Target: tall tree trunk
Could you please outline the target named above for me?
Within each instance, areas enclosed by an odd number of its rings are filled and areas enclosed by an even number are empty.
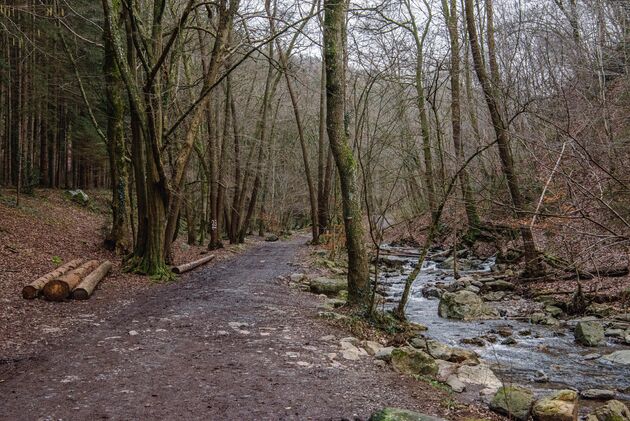
[[[105,48],[103,66],[106,85],[107,123],[108,151],[110,167],[112,198],[111,202],[112,216],[112,225],[111,230],[106,240],[106,245],[112,250],[116,250],[119,254],[126,253],[129,249],[129,225],[127,219],[127,209],[128,205],[127,190],[128,177],[125,157],[124,114],[125,109],[123,97],[123,85],[114,56],[114,51],[111,38],[105,24],[104,37],[104,44]]]
[[[354,305],[367,306],[369,302],[369,279],[368,262],[364,238],[363,218],[360,202],[360,193],[357,177],[357,166],[352,149],[349,144],[344,122],[345,85],[344,47],[347,0],[324,0],[325,21],[323,31],[326,74],[326,112],[328,137],[340,178],[347,252],[348,252],[348,302]]]
[[[457,7],[457,0],[450,0],[450,11],[447,0],[442,0],[442,4],[446,23],[448,28],[450,43],[450,57],[451,61],[450,74],[451,96],[451,117],[452,135],[453,143],[456,155],[456,167],[458,171],[463,163],[464,155],[463,145],[461,139],[461,117],[460,94],[461,90],[460,77],[460,54]],[[480,223],[467,169],[462,169],[459,174],[459,178],[462,195],[468,223],[468,235],[465,237],[474,241],[475,233]]]
[[[489,77],[484,64],[474,17],[473,0],[465,0],[465,10],[467,26],[475,70],[483,90],[496,136],[503,173],[506,178],[515,213],[518,218],[526,218],[525,201],[521,193],[517,174],[514,169],[514,165],[510,147],[510,137],[508,129],[504,122],[499,109],[497,88],[500,78],[495,49],[492,0],[486,0],[486,11],[488,23],[487,31],[490,72]],[[520,230],[524,246],[526,265],[524,276],[529,277],[540,276],[544,271],[534,241],[532,232],[528,224],[521,224]]]

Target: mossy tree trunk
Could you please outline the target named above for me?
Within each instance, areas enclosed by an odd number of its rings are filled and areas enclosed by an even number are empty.
[[[362,212],[360,204],[360,194],[357,177],[357,165],[351,148],[349,144],[344,122],[345,84],[344,41],[346,36],[345,25],[347,10],[347,2],[343,0],[324,0],[324,10],[325,14],[323,31],[324,39],[324,49],[326,72],[326,119],[328,138],[338,171],[340,180],[347,251],[348,255],[348,302],[353,305],[365,306],[369,305],[369,279],[368,262],[364,238],[364,229],[362,223]]]

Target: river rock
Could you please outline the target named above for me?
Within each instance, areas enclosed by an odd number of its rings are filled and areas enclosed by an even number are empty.
[[[421,349],[426,352],[435,359],[449,361],[452,355],[452,349],[451,347],[436,340],[431,339],[419,338],[412,338],[411,345],[416,348]]]
[[[434,298],[435,299],[439,299],[441,296],[443,292],[440,288],[434,287],[424,287],[422,290],[422,295],[426,298],[430,299]]]
[[[486,301],[495,302],[500,301],[504,299],[508,296],[508,293],[504,291],[496,291],[492,292],[489,292],[481,296]]]
[[[460,291],[453,293],[446,292],[442,296],[439,305],[439,313],[440,317],[464,320],[489,319],[499,318],[499,314],[497,310],[485,304],[479,296],[469,291]]]
[[[515,288],[514,284],[510,282],[503,280],[494,280],[496,281],[486,282],[484,285],[484,289],[491,291],[513,291]]]
[[[445,383],[456,393],[460,393],[464,392],[466,388],[464,383],[455,375],[450,375],[447,379]]]
[[[370,416],[369,421],[446,421],[446,420],[416,412],[411,411],[403,409],[393,408],[385,408],[376,412],[375,412]]]
[[[585,322],[578,322],[575,329],[574,333],[576,342],[586,346],[596,346],[605,344],[605,334],[604,329],[600,323],[593,321],[589,321]]]
[[[545,307],[545,313],[546,313],[556,318],[562,315],[563,314],[563,310],[560,308],[553,305],[549,305]]]
[[[532,405],[534,401],[534,397],[532,392],[522,387],[511,386],[509,387],[501,387],[494,396],[490,404],[490,409],[511,419],[519,421],[527,421],[529,417]]]
[[[630,411],[625,404],[617,400],[609,400],[604,406],[600,407],[595,410],[587,417],[587,421],[630,421]]]
[[[630,365],[630,350],[619,350],[604,356],[601,358],[615,364],[626,365]]]
[[[578,412],[578,400],[577,393],[572,390],[561,390],[551,395],[538,400],[533,407],[532,413],[534,421],[576,421]]]
[[[467,384],[473,384],[483,386],[484,388],[492,390],[492,393],[496,392],[502,385],[502,383],[496,376],[492,370],[485,364],[480,364],[475,366],[463,365],[458,368],[457,375],[461,381]]]
[[[438,366],[434,358],[425,352],[411,347],[402,347],[400,348],[395,348],[391,354],[391,363],[394,369],[398,372],[413,375],[436,375],[438,371]]]
[[[558,325],[560,322],[555,318],[551,316],[541,312],[535,312],[537,313],[533,313],[530,317],[530,323],[535,324],[540,324],[544,325],[553,326]]]
[[[607,400],[614,399],[616,393],[612,390],[600,389],[588,389],[580,392],[580,397],[585,399],[596,400]]]
[[[343,290],[347,290],[347,280],[343,279],[337,279],[322,277],[311,279],[310,284],[310,288],[311,292],[318,294],[324,294],[328,296],[332,296],[336,295]]]

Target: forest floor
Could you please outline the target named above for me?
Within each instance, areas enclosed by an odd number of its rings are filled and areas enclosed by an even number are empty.
[[[454,420],[499,418],[481,407],[457,402],[452,395],[427,383],[403,377],[366,356],[355,362],[331,356],[339,352],[339,340],[349,334],[317,317],[323,300],[315,295],[292,288],[279,277],[295,272],[307,238],[298,236],[289,242],[257,243],[211,265],[207,265],[169,284],[154,284],[115,271],[90,300],[83,302],[48,303],[42,300],[24,301],[18,295],[24,279],[46,271],[46,265],[34,262],[50,258],[37,248],[45,242],[66,260],[75,255],[101,257],[98,244],[90,240],[98,218],[87,222],[89,213],[71,211],[57,217],[51,212],[64,206],[53,204],[45,219],[65,221],[50,224],[50,241],[24,231],[15,210],[5,203],[0,206],[2,217],[2,244],[18,251],[0,261],[3,269],[15,269],[20,276],[2,280],[3,315],[0,324],[2,342],[0,366],[0,418],[13,420],[50,419],[218,419],[251,420],[306,419],[321,420],[366,419],[373,410],[386,406],[404,407]],[[64,236],[76,226],[86,244],[76,244]],[[35,231],[41,217],[36,202],[26,202],[38,216],[30,227]],[[32,262],[33,269],[23,269],[24,262]],[[56,223],[66,227],[57,231]]]

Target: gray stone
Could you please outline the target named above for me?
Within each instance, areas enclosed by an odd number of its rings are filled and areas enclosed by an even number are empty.
[[[615,391],[611,390],[601,389],[588,389],[580,392],[580,397],[585,399],[598,400],[607,400],[614,399],[615,395],[616,395]]]
[[[484,364],[480,364],[475,366],[463,365],[458,368],[457,373],[458,376],[461,381],[467,384],[473,384],[482,386],[485,388],[492,390],[492,393],[496,392],[502,385],[502,383],[488,366]]]
[[[369,355],[374,356],[380,351],[384,348],[383,347],[382,345],[374,341],[366,341],[363,345],[364,349],[366,350]]]
[[[499,314],[497,310],[485,304],[479,296],[469,291],[461,291],[453,293],[444,293],[440,299],[439,308],[439,315],[442,317],[463,320],[488,319],[498,318]]]
[[[482,294],[482,298],[486,301],[494,302],[499,301],[500,301],[506,298],[508,294],[504,291],[493,291],[495,292],[490,292],[483,295]]]
[[[265,241],[270,242],[275,242],[279,240],[279,238],[278,236],[274,234],[270,234],[265,237]]]
[[[514,284],[510,282],[502,280],[494,280],[496,281],[487,282],[484,284],[484,288],[489,290],[492,291],[513,291],[515,288]]]
[[[394,349],[394,347],[385,347],[381,349],[374,355],[375,359],[386,361],[390,361],[391,359],[391,355]]]
[[[610,362],[615,364],[624,365],[630,365],[630,350],[619,350],[604,356],[603,355],[602,359]]]
[[[318,294],[325,294],[328,296],[334,296],[338,294],[341,290],[347,290],[347,280],[343,279],[336,279],[321,277],[319,277],[311,280],[310,285],[311,292]]]
[[[461,393],[465,391],[465,384],[455,375],[451,375],[447,378],[446,383],[453,391],[457,393]]]
[[[447,421],[443,419],[431,416],[420,413],[407,410],[403,409],[393,408],[385,408],[376,412],[375,412],[370,416],[369,421]]]
[[[78,190],[68,190],[65,192],[66,196],[70,198],[73,201],[84,206],[86,206],[89,202],[89,197],[85,192],[80,189],[76,189]]]
[[[511,419],[519,421],[528,421],[532,405],[534,401],[534,397],[532,392],[524,388],[514,386],[512,387],[501,387],[496,393],[490,403],[490,409]]]
[[[596,346],[601,345],[605,343],[605,339],[604,330],[601,324],[597,322],[591,321],[584,322],[578,322],[575,329],[574,333],[576,342],[586,346]]]

